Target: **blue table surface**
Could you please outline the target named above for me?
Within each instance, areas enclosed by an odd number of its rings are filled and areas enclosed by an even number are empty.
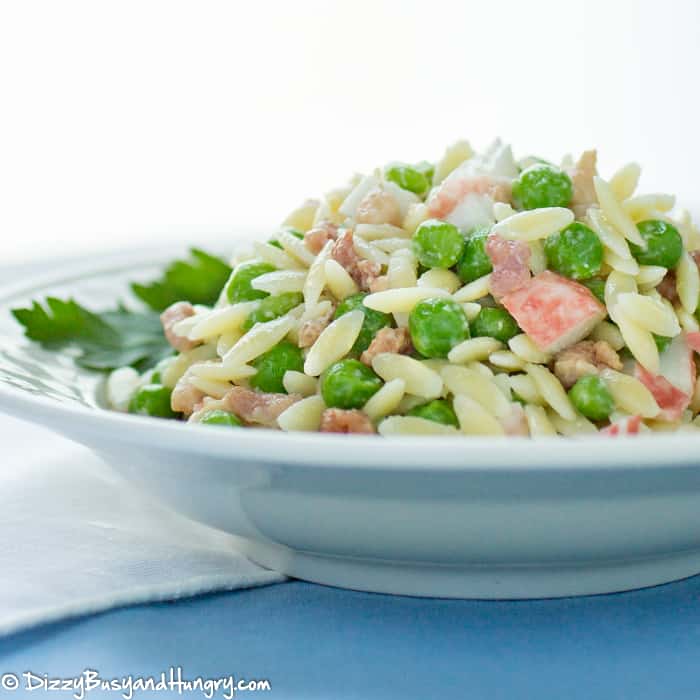
[[[409,598],[355,592],[298,582],[212,595],[170,603],[135,606],[32,630],[0,640],[0,673],[28,671],[60,678],[80,674],[86,667],[98,670],[102,678],[157,675],[172,666],[182,666],[185,677],[215,678],[232,674],[238,678],[270,680],[272,692],[236,693],[236,697],[315,698],[459,698],[465,700],[584,699],[700,699],[700,576],[656,588],[612,595],[537,601],[467,601]],[[94,691],[86,697],[120,697],[119,693]],[[43,697],[70,697],[70,693],[34,693]],[[170,691],[136,696],[175,697]],[[198,691],[181,697],[204,697]]]

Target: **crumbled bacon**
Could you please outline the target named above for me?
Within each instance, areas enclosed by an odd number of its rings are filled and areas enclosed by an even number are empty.
[[[594,176],[597,175],[597,152],[594,150],[589,150],[582,154],[574,167],[568,170],[568,173],[571,178],[573,186],[573,195],[570,204],[571,209],[575,212],[577,218],[583,218],[588,208],[597,202],[593,181]]]
[[[490,293],[497,299],[517,290],[528,282],[530,278],[529,262],[531,254],[531,250],[526,242],[506,239],[497,234],[490,234],[487,239],[485,250],[493,265],[490,281]]]
[[[301,399],[301,395],[274,393],[260,393],[243,387],[235,386],[224,396],[223,400],[227,408],[242,420],[247,423],[259,424],[267,427],[278,428],[277,419],[282,412]]]
[[[353,242],[353,234],[352,230],[348,229],[339,235],[331,250],[331,257],[337,261],[348,273],[363,291],[369,291],[372,284],[380,275],[382,266],[375,262],[361,258],[355,250]]]
[[[368,416],[360,410],[348,410],[333,408],[324,410],[322,415],[320,427],[320,432],[345,433],[372,434],[376,432],[375,428]]]
[[[166,339],[172,347],[180,352],[184,352],[190,350],[194,347],[199,344],[199,341],[191,341],[187,337],[176,334],[173,330],[173,326],[180,321],[195,314],[194,308],[189,302],[181,301],[173,304],[163,311],[160,317]]]
[[[205,396],[203,392],[190,383],[190,378],[187,372],[178,381],[171,394],[171,407],[173,411],[182,413],[187,416],[198,410]]]
[[[381,274],[381,266],[379,263],[365,259],[360,259],[357,263],[356,268],[356,272],[353,278],[361,289],[365,291],[370,291],[372,287]]]
[[[676,276],[674,270],[669,270],[656,288],[660,295],[662,296],[672,303],[674,303],[678,298],[676,284]]]
[[[370,190],[360,202],[355,213],[355,219],[358,223],[375,224],[391,224],[396,226],[400,226],[402,222],[401,209],[394,195],[378,187]]]
[[[328,326],[335,312],[335,308],[331,307],[326,313],[316,318],[307,320],[301,324],[298,335],[298,345],[302,348],[311,347],[316,341],[325,328]]]
[[[386,327],[379,330],[367,349],[362,354],[360,360],[366,365],[371,366],[372,361],[376,355],[383,353],[405,354],[410,353],[412,347],[410,335],[408,329],[404,328],[390,328]]]
[[[320,252],[329,240],[336,240],[338,233],[338,226],[330,221],[322,221],[304,234],[304,241],[306,246],[310,252],[316,255]]]
[[[570,388],[582,377],[587,375],[598,374],[602,369],[611,368],[618,371],[622,369],[623,365],[616,351],[605,341],[596,341],[586,340],[577,343],[559,353],[556,357],[554,363],[554,373],[566,389]]]

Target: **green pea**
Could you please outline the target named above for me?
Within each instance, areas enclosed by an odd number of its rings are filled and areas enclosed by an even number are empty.
[[[546,207],[566,207],[572,198],[573,188],[571,180],[567,174],[549,164],[537,163],[525,169],[514,183],[512,189],[513,198],[515,203],[519,208],[527,210]]]
[[[360,408],[382,387],[382,381],[371,368],[355,359],[346,359],[335,363],[325,372],[321,380],[321,393],[326,406],[346,409],[353,409]]]
[[[363,301],[367,294],[365,293],[358,293],[347,297],[338,305],[334,317],[336,319],[349,312],[358,309],[362,311],[364,315],[364,319],[363,324],[357,339],[354,344],[351,352],[358,355],[368,348],[372,340],[376,334],[381,328],[391,326],[393,321],[392,316],[389,314],[373,310],[364,306]]]
[[[615,406],[613,398],[602,379],[595,375],[589,375],[580,378],[569,391],[569,396],[576,409],[584,416],[592,420],[603,420],[609,417]]]
[[[592,278],[587,280],[583,280],[582,284],[588,288],[601,303],[605,304],[605,299],[604,295],[605,289],[605,280],[598,278]]]
[[[252,280],[263,274],[277,270],[274,266],[266,262],[256,261],[247,261],[236,266],[226,286],[226,295],[230,303],[234,303],[259,299],[267,297],[269,293],[252,288]]]
[[[449,268],[456,264],[463,252],[465,244],[464,238],[455,225],[435,219],[431,219],[422,223],[415,232],[412,243],[413,250],[419,262],[423,265],[430,268]]]
[[[603,260],[603,246],[595,232],[582,223],[574,222],[562,230],[549,236],[545,241],[544,248],[549,268],[567,277],[577,280],[588,279],[597,275],[600,271]]]
[[[447,401],[443,399],[437,399],[427,403],[417,406],[409,410],[406,415],[419,417],[439,423],[459,427],[458,419],[453,409]]]
[[[303,302],[303,294],[296,292],[290,292],[273,296],[269,296],[261,301],[257,309],[251,312],[244,322],[242,328],[247,331],[257,323],[264,323],[275,319],[283,315]]]
[[[640,264],[660,266],[667,268],[672,268],[676,266],[683,252],[683,242],[678,230],[670,223],[660,220],[648,220],[637,223],[637,228],[647,245],[646,250],[635,244],[630,242],[631,253]]]
[[[655,334],[652,334],[659,353],[664,352],[670,344],[672,340],[672,338],[659,335]]]
[[[130,413],[165,418],[175,418],[178,414],[171,409],[171,389],[160,384],[151,383],[140,387],[132,397],[129,404],[128,409]]]
[[[471,334],[476,337],[481,336],[486,336],[494,338],[505,343],[521,331],[513,317],[504,308],[487,307],[483,307],[471,324]]]
[[[385,167],[384,171],[384,175],[386,179],[395,183],[403,189],[410,191],[417,194],[421,194],[427,190],[429,185],[427,179],[424,174],[415,168],[403,163],[392,163]]]
[[[489,273],[493,270],[491,260],[486,252],[485,245],[490,231],[489,227],[475,230],[466,240],[463,252],[456,266],[456,271],[461,280],[466,284]]]
[[[461,306],[457,303],[448,299],[433,298],[421,301],[414,307],[409,316],[409,329],[414,347],[422,356],[430,358],[438,358],[445,357],[454,346],[470,337],[469,323]]]
[[[205,425],[218,425],[232,427],[242,427],[242,423],[236,415],[230,412],[218,409],[208,411],[201,416],[199,422]]]
[[[155,371],[155,369],[151,375],[149,383],[154,384],[160,384],[162,383],[162,379],[160,371]]]
[[[257,371],[249,380],[253,387],[269,393],[287,393],[283,384],[283,378],[286,371],[303,371],[304,360],[301,349],[289,341],[283,341],[258,357],[250,363]]]

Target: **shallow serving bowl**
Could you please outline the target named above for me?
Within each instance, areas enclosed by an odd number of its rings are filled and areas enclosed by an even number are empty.
[[[551,597],[608,592],[659,584],[700,572],[700,439],[691,435],[660,434],[623,439],[567,439],[393,438],[310,434],[195,426],[110,412],[100,407],[101,376],[76,368],[67,354],[48,353],[25,339],[8,309],[45,295],[73,296],[96,310],[126,296],[127,281],[151,276],[175,251],[163,253],[94,258],[0,292],[0,409],[48,427],[91,448],[127,478],[186,515],[237,535],[242,549],[258,563],[302,579],[362,590],[425,596],[493,598]]]

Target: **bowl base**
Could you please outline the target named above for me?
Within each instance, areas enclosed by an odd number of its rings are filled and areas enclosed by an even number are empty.
[[[482,599],[515,599],[552,598],[610,593],[649,587],[685,578],[700,573],[700,551],[681,552],[655,558],[608,562],[598,562],[562,565],[456,566],[334,557],[292,550],[282,546],[236,538],[245,554],[256,563],[295,578],[331,586],[370,592],[423,597]]]

